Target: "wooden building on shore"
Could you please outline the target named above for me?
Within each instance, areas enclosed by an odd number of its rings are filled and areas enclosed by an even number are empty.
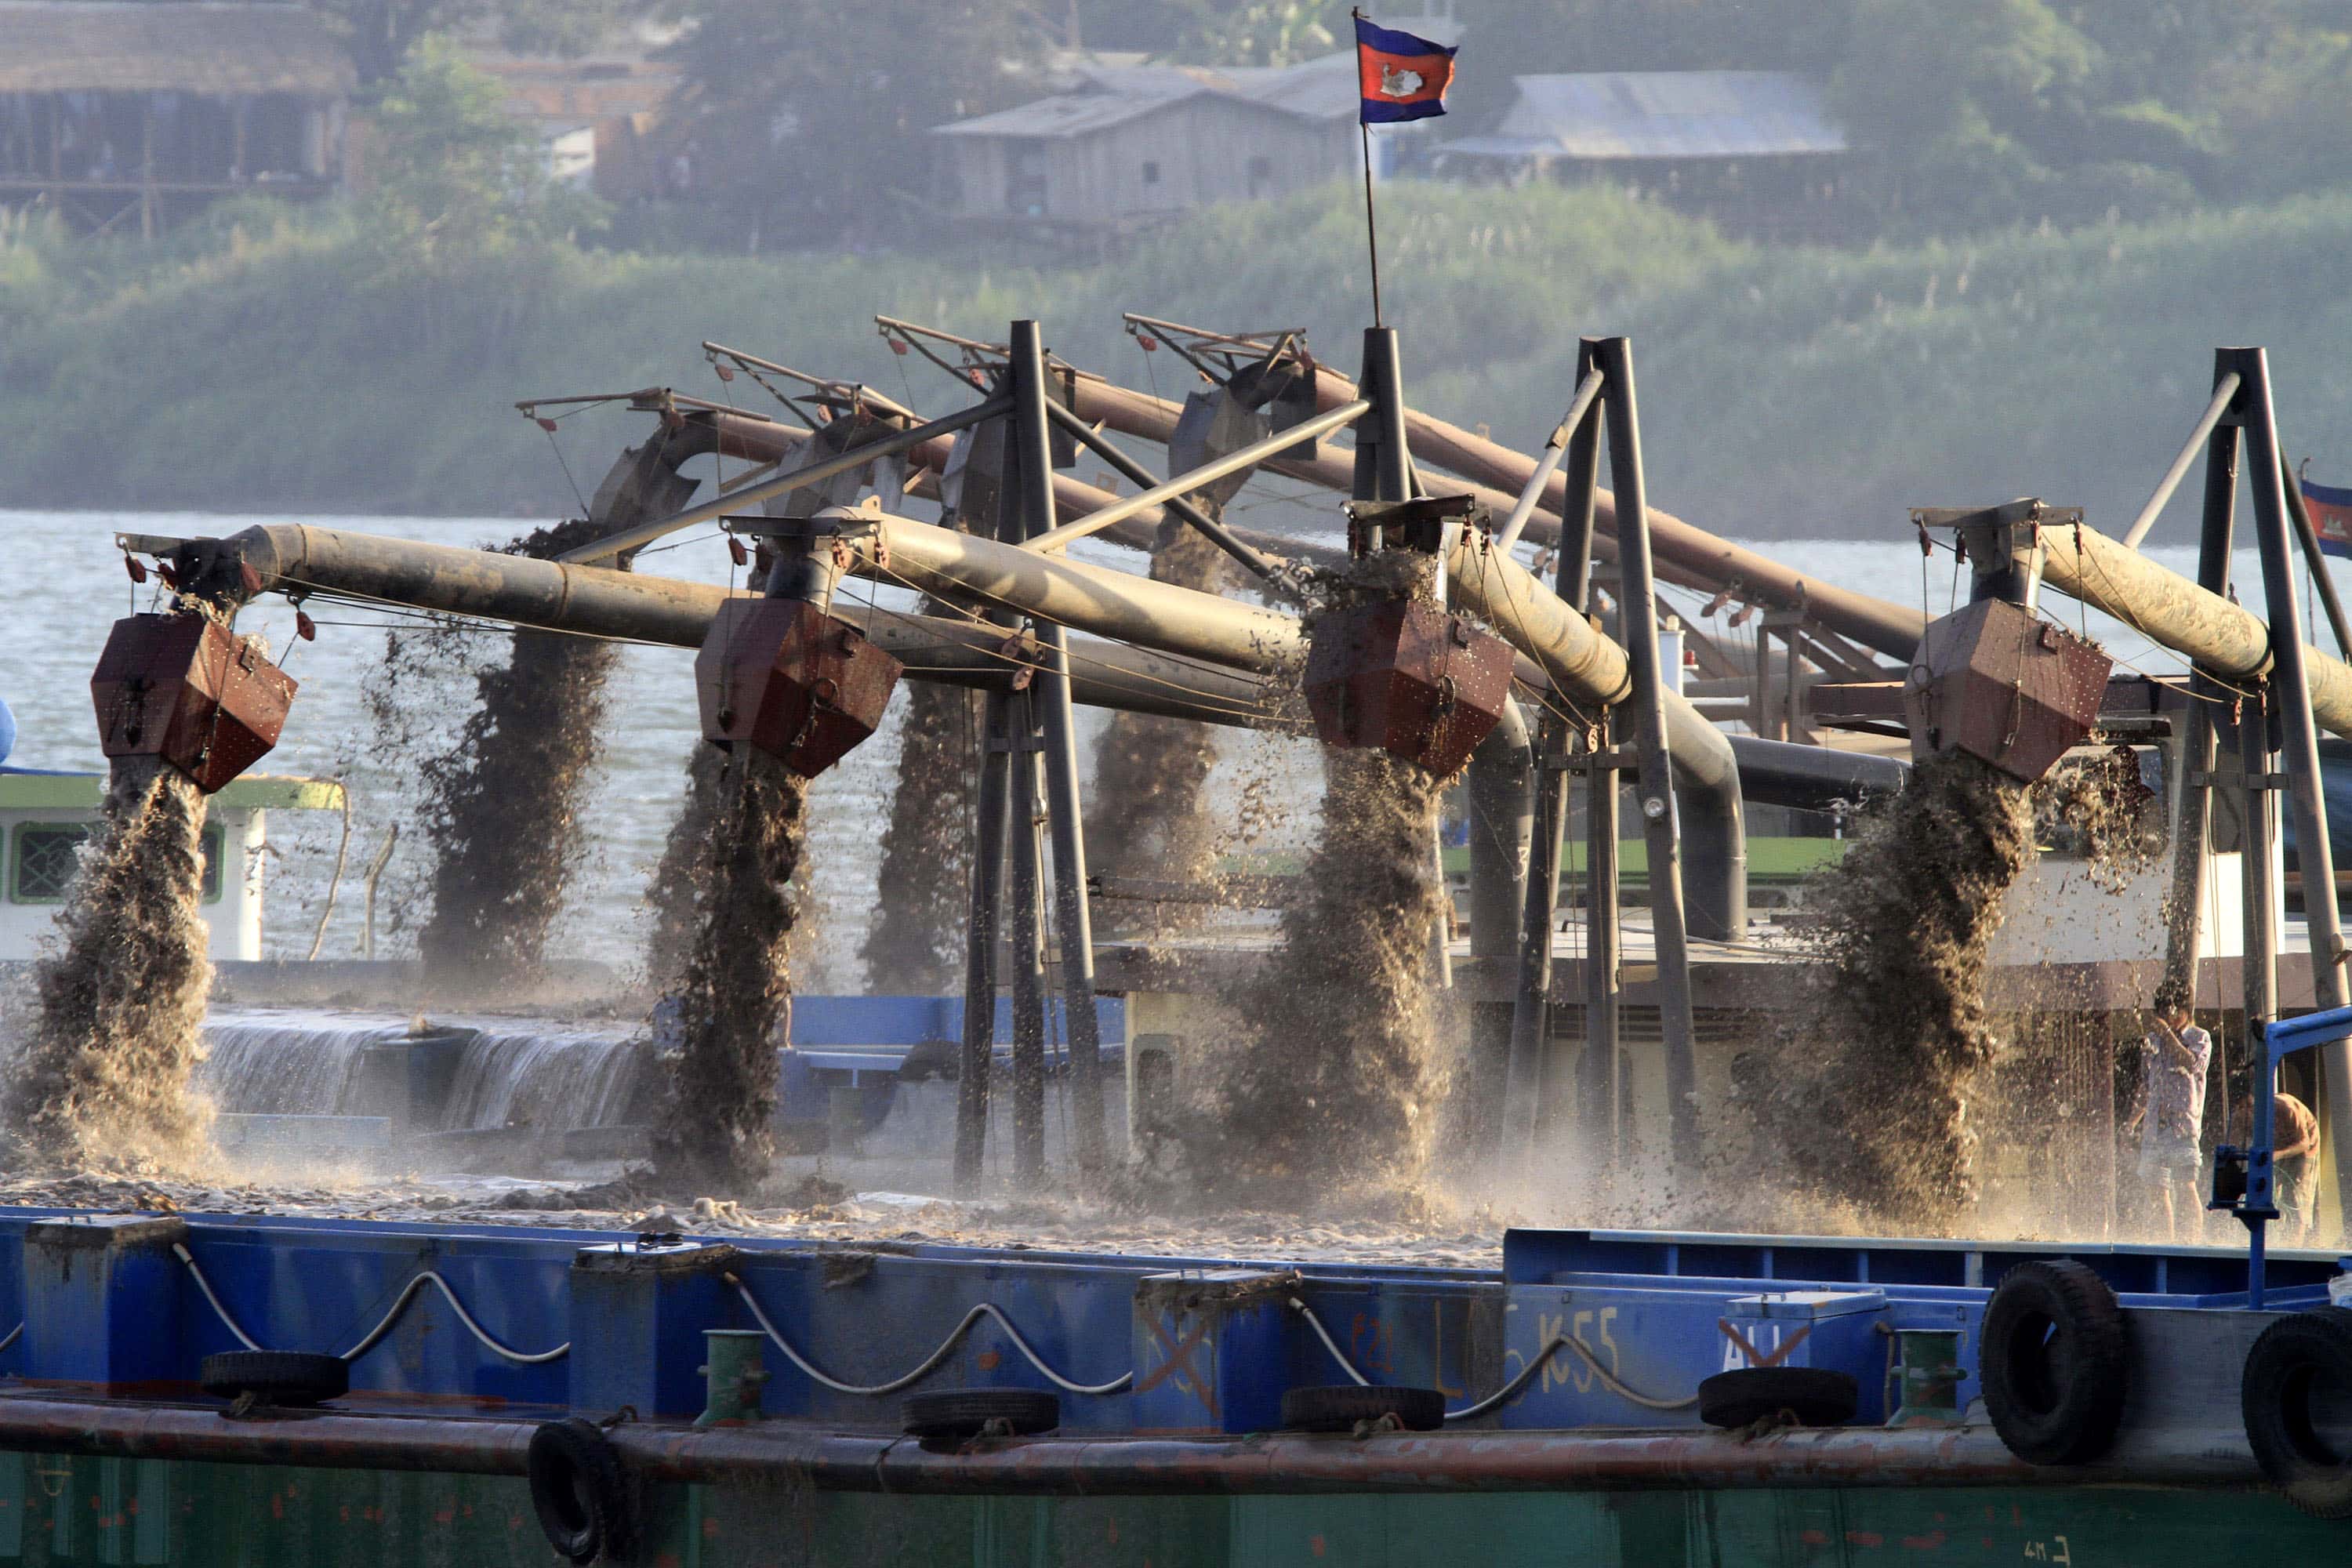
[[[357,76],[348,56],[317,13],[299,5],[88,0],[0,0],[0,206],[49,205],[78,233],[136,229],[149,237],[225,195],[251,190],[297,198],[324,195],[341,183],[348,104]]]

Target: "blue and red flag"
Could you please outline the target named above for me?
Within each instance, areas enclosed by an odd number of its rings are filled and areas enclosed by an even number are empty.
[[[2318,485],[2298,479],[2305,506],[2324,554],[2352,559],[2352,489]]]
[[[1381,26],[1359,14],[1355,15],[1360,89],[1360,121],[1365,124],[1402,122],[1445,114],[1444,95],[1452,79],[1456,50],[1402,31]]]

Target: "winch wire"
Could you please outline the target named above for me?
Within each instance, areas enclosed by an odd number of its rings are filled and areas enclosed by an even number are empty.
[[[879,1384],[859,1385],[835,1379],[809,1363],[776,1328],[743,1280],[730,1272],[723,1277],[737,1290],[762,1331],[803,1373],[820,1384],[836,1392],[864,1396],[880,1396],[898,1392],[924,1379],[944,1362],[977,1322],[984,1319],[993,1320],[1030,1363],[1055,1386],[1074,1394],[1098,1396],[1125,1391],[1133,1382],[1132,1370],[1107,1383],[1090,1385],[1076,1383],[1060,1374],[1039,1355],[1003,1312],[989,1302],[974,1305],[930,1355],[910,1372]]]
[[[414,1298],[427,1283],[438,1289],[468,1331],[485,1347],[502,1359],[522,1365],[546,1364],[569,1354],[570,1341],[542,1352],[524,1352],[508,1346],[488,1332],[474,1318],[448,1283],[437,1271],[427,1269],[411,1278],[383,1318],[352,1347],[337,1357],[347,1363],[355,1362],[377,1345],[395,1325]],[[231,1333],[249,1351],[260,1352],[266,1348],[250,1337],[222,1302],[199,1265],[184,1244],[173,1243],[173,1251],[189,1269],[202,1294]],[[0,1350],[6,1349],[6,1342],[0,1342]]]
[[[1698,1402],[1696,1394],[1673,1401],[1654,1398],[1631,1388],[1602,1366],[1594,1352],[1580,1338],[1561,1331],[1554,1335],[1528,1363],[1496,1393],[1464,1408],[1444,1413],[1444,1419],[1450,1422],[1472,1419],[1488,1413],[1515,1398],[1560,1348],[1577,1352],[1601,1384],[1621,1397],[1641,1407],[1661,1411],[1676,1411],[1694,1407]],[[1369,1380],[1349,1362],[1312,1309],[1300,1298],[1291,1297],[1287,1303],[1303,1316],[1334,1361],[1360,1386],[1371,1386]]]

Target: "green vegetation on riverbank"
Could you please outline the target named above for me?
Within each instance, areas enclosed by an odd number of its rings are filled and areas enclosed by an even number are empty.
[[[944,376],[885,353],[870,324],[877,310],[995,336],[1011,315],[1041,314],[1058,351],[1123,379],[1175,395],[1184,381],[1173,355],[1142,356],[1118,329],[1122,308],[1229,327],[1306,326],[1325,358],[1351,370],[1367,293],[1353,193],[1338,187],[1278,206],[1210,211],[1165,231],[1125,261],[1047,273],[913,258],[641,256],[537,241],[465,259],[405,257],[357,214],[233,205],[154,247],[69,246],[22,225],[0,232],[0,497],[7,506],[463,513],[570,510],[575,504],[545,437],[510,410],[516,398],[666,384],[761,406],[758,388],[712,380],[695,344],[711,337],[942,409],[956,398]],[[2352,196],[2316,197],[2241,213],[1846,253],[1738,245],[1664,209],[1600,191],[1495,191],[1402,184],[1383,198],[1384,272],[1417,403],[1520,442],[1538,441],[1564,400],[1578,331],[1634,332],[1654,494],[1692,519],[1750,537],[1876,534],[1900,525],[1902,507],[2039,493],[2112,518],[2137,504],[2195,412],[2215,342],[2271,345],[2292,455],[2314,454],[2316,479],[2352,479],[2352,332],[2341,258],[2352,249]],[[604,412],[567,421],[559,442],[581,486],[589,486],[646,421]]]

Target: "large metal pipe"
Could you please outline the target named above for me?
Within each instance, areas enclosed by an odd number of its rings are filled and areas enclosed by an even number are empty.
[[[1885,655],[1907,659],[1915,650],[1927,621],[1923,612],[1812,579],[1765,555],[1722,539],[1653,506],[1647,511],[1651,547],[1661,563],[1671,563],[1716,588],[1737,587],[1745,596],[1775,608],[1803,611],[1821,623]],[[1406,437],[1415,458],[1465,478],[1513,493],[1526,486],[1539,466],[1538,459],[1415,410],[1405,410]],[[1551,516],[1530,519],[1525,536],[1538,542],[1556,542],[1559,519],[1568,503],[1566,478],[1556,473],[1544,481],[1543,505]],[[1358,394],[1344,376],[1319,365],[1315,382],[1318,406],[1328,407],[1354,400]],[[1606,488],[1595,491],[1599,532],[1614,539],[1622,533],[1616,497]]]
[[[1907,660],[1915,651],[1927,617],[1918,610],[1811,579],[1763,554],[1718,537],[1653,506],[1647,514],[1659,579],[1711,592],[1733,589],[1744,597],[1774,608],[1805,611],[1824,626],[1889,657]],[[1406,439],[1412,456],[1472,482],[1465,488],[1497,519],[1509,519],[1540,460],[1409,407],[1402,410]],[[1175,404],[1083,374],[1073,384],[1074,413],[1128,435],[1163,443],[1173,431],[1179,412]],[[1351,483],[1350,455],[1319,442],[1314,450],[1268,461],[1267,470],[1345,492]],[[1528,518],[1523,536],[1538,543],[1556,544],[1570,491],[1565,476],[1554,472],[1543,482],[1540,510]],[[1355,382],[1320,363],[1314,377],[1318,407],[1328,410],[1363,396]],[[1616,499],[1608,489],[1598,489],[1595,554],[1605,560],[1618,560]]]
[[[775,462],[810,433],[803,428],[732,411],[700,410],[684,416],[689,425],[708,422],[719,431],[719,449],[727,456],[760,462]],[[1326,565],[1345,561],[1345,552],[1260,530],[1223,523],[1223,531],[1261,556],[1287,557]],[[1056,516],[1081,519],[1122,499],[1114,492],[1058,471],[1053,476]],[[945,470],[955,442],[952,437],[940,435],[908,448],[905,458],[917,473],[908,490],[928,499],[937,499],[938,476]],[[1155,504],[1109,526],[1096,536],[1100,542],[1148,552],[1155,548],[1166,510]],[[745,486],[724,493],[733,498]],[[1121,467],[1131,479],[1136,474]]]
[[[1901,790],[1909,772],[1909,763],[1898,758],[1737,734],[1728,739],[1739,776],[1742,797],[1749,803],[1821,812],[1892,795]]]
[[[2230,680],[2249,680],[2270,669],[2273,660],[2271,629],[2259,616],[2189,582],[2086,524],[2068,523],[2045,529],[2043,582],[2105,612],[2214,674]],[[2302,660],[2315,715],[2321,725],[2337,735],[2352,737],[2352,667],[2305,643]]]
[[[1478,615],[1544,669],[1557,696],[1570,706],[1587,709],[1610,706],[1624,699],[1632,689],[1625,650],[1572,611],[1523,566],[1486,541],[1466,536],[1456,539],[1446,559],[1448,589],[1455,603]],[[1738,765],[1727,737],[1685,699],[1664,689],[1665,731],[1673,760],[1692,934],[1710,940],[1734,940],[1744,932],[1747,914],[1745,837]]]
[[[1129,437],[1165,444],[1173,435],[1179,416],[1178,405],[1097,378],[1081,375],[1075,384],[1075,412],[1082,418]],[[1349,451],[1320,440],[1310,450],[1272,458],[1262,466],[1266,471],[1345,494],[1353,493],[1354,458]],[[1517,504],[1513,492],[1465,479],[1446,487],[1449,493],[1465,493],[1496,518],[1507,518]],[[1727,584],[1706,574],[1686,571],[1672,561],[1660,562],[1658,577],[1681,586],[1713,593]],[[1557,541],[1557,520],[1538,512],[1527,525],[1526,537],[1547,545]],[[1607,562],[1618,560],[1618,545],[1612,537],[1596,534],[1591,553]],[[1296,555],[1308,555],[1306,546],[1277,543],[1266,547]],[[1256,544],[1265,537],[1236,529],[1238,535]]]
[[[242,582],[241,567],[252,566],[261,592],[321,593],[560,631],[698,648],[729,590],[717,585],[298,524],[272,524],[213,541],[119,534],[124,548],[178,559],[185,584],[208,574]],[[1078,637],[1069,647],[1074,697],[1079,703],[1250,727],[1297,727],[1272,715],[1274,693],[1264,677],[1113,642]],[[866,606],[837,596],[833,613],[864,629],[877,645],[910,664],[909,676],[986,689],[1004,688],[1024,668],[1041,663],[1040,647],[1003,627]]]
[[[1307,647],[1297,617],[1277,609],[1255,605],[887,515],[874,532],[855,542],[852,571],[899,583],[939,597],[1005,605],[1084,632],[1243,668],[1273,671],[1298,668]]]
[[[592,563],[635,551],[670,533],[728,515],[732,510],[771,500],[907,450],[934,437],[949,437],[1006,411],[1002,400],[992,400],[921,425],[863,443],[769,479],[720,494],[667,516],[640,523],[567,552],[562,559],[571,563]]]

